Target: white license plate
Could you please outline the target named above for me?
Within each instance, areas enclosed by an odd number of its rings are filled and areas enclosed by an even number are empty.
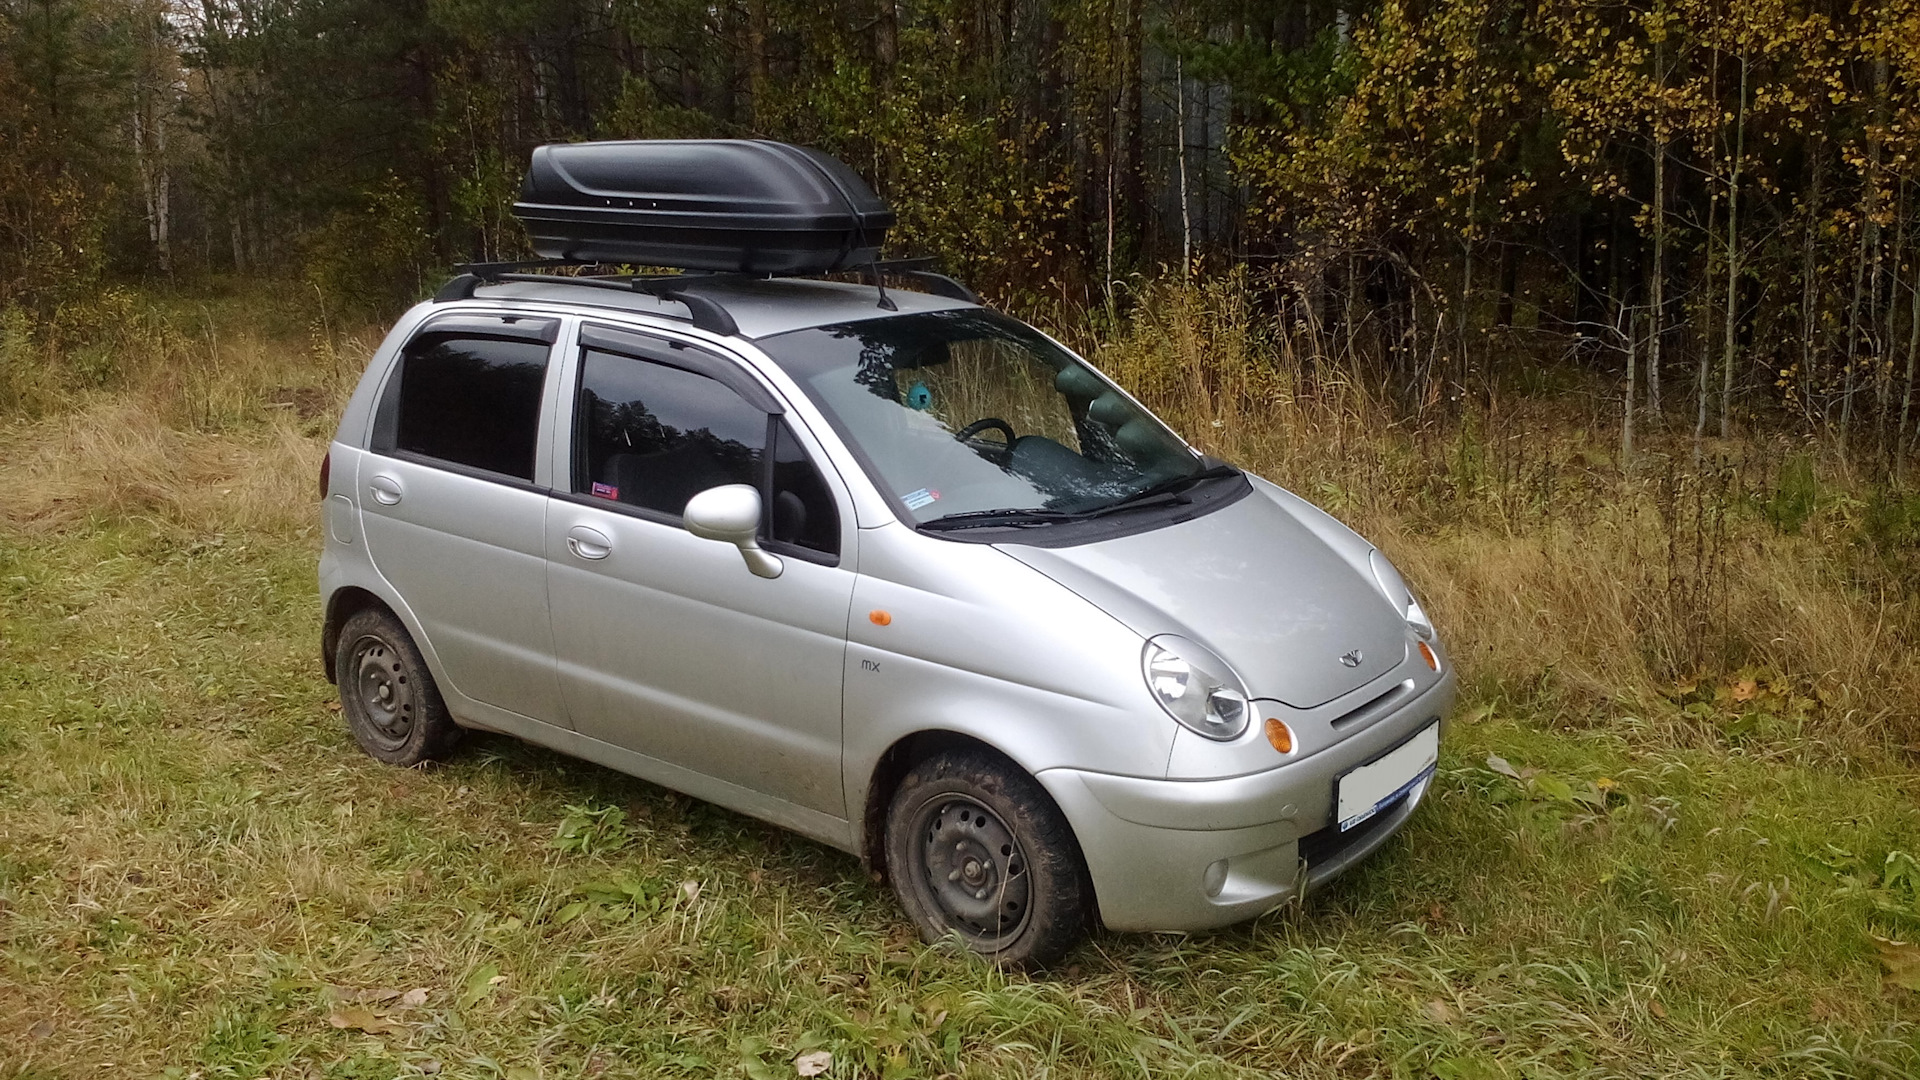
[[[1385,805],[1406,793],[1430,777],[1437,766],[1439,725],[1436,721],[1375,761],[1349,771],[1336,780],[1337,818],[1340,831],[1347,831],[1372,817]]]

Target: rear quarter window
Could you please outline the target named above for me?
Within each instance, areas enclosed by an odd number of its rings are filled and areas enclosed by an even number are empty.
[[[375,451],[398,451],[530,482],[533,478],[542,395],[551,348],[539,342],[430,332],[409,342],[383,396],[374,442]]]

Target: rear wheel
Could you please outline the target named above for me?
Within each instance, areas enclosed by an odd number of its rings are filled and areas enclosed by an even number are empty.
[[[980,750],[942,752],[919,763],[904,777],[890,805],[886,829],[887,860],[893,886],[903,908],[929,943],[952,935],[972,951],[1008,966],[1044,966],[1058,960],[1085,935],[1091,894],[1081,854],[1066,821],[1037,782],[1006,760]]]
[[[385,763],[408,766],[443,757],[457,743],[461,729],[453,722],[417,647],[399,621],[384,611],[369,608],[350,617],[342,627],[335,653],[335,668],[344,716],[357,743],[371,756]]]

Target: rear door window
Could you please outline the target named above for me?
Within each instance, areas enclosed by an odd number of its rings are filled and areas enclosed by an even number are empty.
[[[399,452],[528,482],[533,481],[543,391],[550,349],[544,342],[429,330],[409,342],[386,389],[376,420],[375,451]]]

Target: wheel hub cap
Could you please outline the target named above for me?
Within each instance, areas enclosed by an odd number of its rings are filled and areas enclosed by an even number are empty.
[[[923,876],[935,902],[950,923],[978,937],[997,938],[1014,936],[1027,921],[1030,891],[1025,854],[1010,829],[997,816],[972,798],[953,797],[931,804],[923,816]]]
[[[400,658],[393,648],[379,638],[367,637],[356,643],[352,656],[352,679],[357,702],[381,740],[395,746],[405,742],[412,730],[415,708],[415,695]]]

